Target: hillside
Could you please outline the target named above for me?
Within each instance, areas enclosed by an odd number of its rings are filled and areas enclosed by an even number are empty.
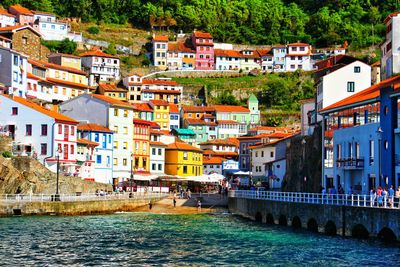
[[[159,1],[149,0],[95,0],[73,1],[51,0],[3,0],[2,5],[7,8],[10,4],[19,3],[35,10],[54,12],[61,17],[75,17],[80,18],[85,22],[110,23],[125,24],[129,22],[135,27],[151,30],[169,30],[189,32],[195,29],[211,32],[217,42],[224,42],[248,44],[273,44],[299,41],[308,42],[318,47],[343,44],[347,40],[351,48],[356,49],[379,43],[385,35],[383,21],[386,16],[400,8],[400,3],[396,0],[371,0],[367,1],[361,0],[264,0],[229,0],[225,1],[217,0],[202,1],[182,0]]]

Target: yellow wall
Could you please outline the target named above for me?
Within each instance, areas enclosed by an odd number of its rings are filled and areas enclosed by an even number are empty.
[[[203,173],[203,158],[202,153],[193,151],[189,151],[173,150],[167,149],[165,152],[165,173],[170,175],[187,176],[201,176]],[[184,159],[184,153],[187,153],[187,159]],[[186,168],[186,173],[183,172]]]
[[[105,92],[104,95],[105,95],[112,98],[123,101],[126,100],[126,95],[128,95],[124,92]]]
[[[135,125],[134,123],[133,149],[133,158],[134,170],[136,171],[138,170],[149,171],[150,161],[150,126],[146,127]],[[144,165],[144,161],[145,159],[146,163]]]
[[[163,130],[169,130],[170,118],[169,110],[169,106],[161,106],[155,105],[154,108],[154,122],[158,123]],[[158,113],[159,115],[159,116],[157,115]]]

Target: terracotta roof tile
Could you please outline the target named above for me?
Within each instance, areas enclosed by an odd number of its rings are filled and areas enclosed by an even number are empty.
[[[28,25],[17,25],[13,26],[3,27],[0,28],[0,32],[13,32],[18,30],[29,29],[35,33],[39,36],[41,36],[41,34],[36,30],[30,26]]]
[[[136,110],[148,112],[153,112],[153,110],[151,106],[147,103],[135,103],[131,105],[134,107],[135,111]]]
[[[220,157],[203,157],[203,165],[218,164],[222,164],[223,161],[226,161],[226,158]]]
[[[102,83],[98,85],[99,89],[102,93],[107,92],[128,92],[128,90],[127,89],[118,87],[114,84],[108,84]]]
[[[187,118],[186,120],[185,118],[185,122],[189,125],[204,125],[215,126],[218,124],[214,122],[210,122],[200,119]]]
[[[125,108],[134,109],[134,107],[128,103],[123,101],[112,98],[104,95],[95,94],[91,94],[88,96],[90,96],[108,103],[112,105],[124,107]]]
[[[82,90],[86,89],[90,89],[91,87],[87,85],[63,80],[51,78],[48,77],[46,80],[51,82],[55,84],[60,84],[72,87],[81,89]]]
[[[168,45],[168,51],[173,52],[193,53],[197,53],[196,52],[194,48],[187,45],[186,43],[182,42],[169,42]]]
[[[248,108],[240,106],[224,105],[214,105],[210,107],[212,107],[216,110],[214,111],[226,113],[229,112],[247,113],[251,112],[250,111]]]
[[[175,86],[179,86],[179,84],[175,81],[171,80],[153,79],[144,79],[142,83],[144,85],[164,85]]]
[[[149,121],[141,119],[133,119],[133,124],[141,124],[145,125],[150,126],[152,125],[152,121]]]
[[[177,105],[175,104],[170,103],[169,106],[170,113],[179,113],[179,109]]]
[[[212,112],[216,109],[211,106],[193,106],[183,105],[182,108],[183,111],[186,112],[202,112],[200,113],[207,112]]]
[[[180,94],[182,93],[178,90],[170,90],[154,89],[142,89],[141,91],[143,92],[163,94],[168,94],[173,95],[171,94],[176,95]]]
[[[78,126],[78,131],[82,131],[97,132],[113,133],[113,131],[106,127],[98,124],[81,124],[79,125]]]
[[[218,120],[217,123],[220,124],[240,124],[239,122],[232,120]]]
[[[168,102],[164,100],[150,100],[149,102],[155,105],[162,106],[169,106],[169,102]]]
[[[150,141],[150,145],[157,146],[167,146],[167,145],[161,142],[155,141]]]
[[[48,116],[53,118],[57,121],[61,122],[65,122],[74,124],[78,124],[78,121],[75,120],[62,114],[45,108],[36,104],[25,99],[20,97],[14,96],[14,97],[10,99],[21,104],[37,111]]]
[[[93,51],[89,51],[81,54],[80,56],[83,57],[93,56],[102,57],[113,58],[117,58],[119,57],[109,54],[105,53],[100,50],[91,50]]]
[[[74,68],[60,65],[43,61],[30,59],[28,61],[30,64],[44,68],[51,68],[59,70],[66,71],[82,75],[87,76],[87,73],[79,69]]]
[[[160,36],[155,36],[153,37],[153,41],[160,42],[168,42],[169,38],[168,40],[168,36],[158,35]]]
[[[400,14],[400,12],[395,12],[390,14],[385,18],[384,23],[386,24],[391,18],[396,16]]]
[[[196,31],[193,32],[193,33],[196,38],[202,38],[211,39],[213,38],[211,34],[206,32]]]
[[[33,15],[33,12],[30,10],[18,4],[16,4],[11,6],[8,8],[13,9],[19,13],[25,15]]]
[[[78,138],[77,141],[77,143],[82,144],[83,144],[94,146],[98,146],[99,144],[99,143],[88,140],[89,139]]]
[[[237,142],[235,142],[229,139],[216,139],[214,140],[209,140],[205,142],[199,143],[199,145],[218,145],[233,146],[238,147],[239,145],[239,143]]]
[[[189,151],[193,151],[201,153],[204,151],[198,148],[183,142],[175,142],[168,145],[167,144],[166,150],[178,150]]]
[[[0,8],[0,15],[3,15],[11,17],[16,17],[12,14],[11,14],[5,9],[1,7]]]
[[[256,51],[258,52],[260,56],[273,56],[271,49],[261,49]]]
[[[302,43],[298,42],[296,43],[290,43],[286,46],[308,46],[310,45],[306,43]]]

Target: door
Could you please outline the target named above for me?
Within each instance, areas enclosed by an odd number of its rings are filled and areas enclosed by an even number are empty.
[[[8,125],[8,129],[11,137],[14,142],[15,140],[15,125]]]

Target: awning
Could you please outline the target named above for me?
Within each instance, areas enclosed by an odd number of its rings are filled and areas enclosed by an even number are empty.
[[[157,178],[157,176],[153,175],[145,175],[135,174],[133,177],[134,180],[141,181],[150,181]]]
[[[248,170],[248,172],[239,171],[232,174],[237,175],[250,175],[251,174]]]

